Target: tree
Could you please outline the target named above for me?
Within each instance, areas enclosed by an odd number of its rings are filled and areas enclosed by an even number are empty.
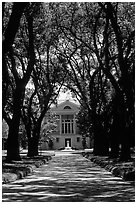
[[[8,131],[9,127],[8,129],[8,125],[4,119],[2,122],[2,149],[7,149],[7,143]]]
[[[111,24],[114,34],[115,42],[116,42],[115,46],[117,50],[117,57],[115,61],[115,65],[117,63],[119,69],[121,74],[120,75],[118,83],[122,93],[120,95],[117,89],[116,92],[116,96],[117,94],[119,99],[118,99],[120,103],[117,105],[120,106],[121,118],[122,128],[121,126],[122,131],[120,132],[121,142],[121,160],[126,160],[130,159],[130,152],[131,140],[130,138],[132,137],[131,133],[131,129],[134,128],[134,94],[134,39],[135,34],[134,25],[134,3],[124,3],[119,4],[107,3],[105,4],[100,4],[106,14],[107,18],[110,20]],[[122,14],[121,16],[121,12],[122,10]]]
[[[84,150],[87,146],[86,138],[89,137],[90,139],[90,148],[92,148],[91,143],[93,139],[93,133],[92,135],[93,131],[92,124],[89,118],[90,117],[89,114],[88,109],[86,107],[85,108],[83,104],[82,106],[81,104],[80,109],[76,117],[77,123],[78,129],[79,127],[79,132],[82,136],[82,142],[83,148]]]
[[[46,96],[47,105],[51,99],[55,99],[59,84],[62,85],[65,79],[64,85],[76,95],[84,109],[84,113],[88,112],[86,126],[90,135],[94,137],[94,153],[98,155],[108,155],[109,147],[109,142],[111,149],[111,156],[115,157],[119,157],[119,146],[121,143],[121,154],[120,156],[122,160],[128,160],[130,157],[131,138],[134,138],[134,105],[134,68],[135,62],[134,35],[135,31],[134,24],[134,3],[130,2],[126,3],[120,3],[116,2],[112,3],[98,3],[84,2],[56,3],[52,3],[44,4],[44,8],[42,13],[39,12],[38,18],[34,18],[34,8],[37,8],[36,4],[30,3],[28,9],[22,19],[25,31],[20,29],[11,50],[5,51],[3,64],[4,70],[9,70],[3,73],[3,88],[5,93],[3,102],[4,112],[4,116],[8,124],[10,125],[11,118],[14,119],[15,111],[11,112],[7,118],[5,113],[14,109],[14,105],[20,100],[20,107],[18,113],[19,117],[25,91],[25,87],[30,77],[30,73],[32,73],[31,78],[35,88],[31,96],[25,113],[27,122],[33,131],[34,141],[38,144],[40,125],[45,113],[42,110],[44,106],[44,96]],[[27,70],[30,70],[27,80],[22,84],[23,88],[18,91],[21,95],[16,102],[14,91],[25,79]],[[20,39],[23,39],[22,48],[19,45]],[[23,61],[21,55],[17,52],[17,47],[23,55]],[[36,113],[33,107],[37,107],[40,111]],[[54,81],[55,73],[58,81]],[[24,38],[20,38],[22,32]],[[28,68],[31,61],[31,69]],[[60,80],[59,75],[63,77]],[[42,77],[47,80],[41,80]],[[30,131],[28,135],[32,136]],[[29,119],[27,117],[29,112]],[[36,147],[36,154],[38,153]],[[35,32],[35,38],[33,35]]]
[[[19,145],[20,149],[24,148],[22,149],[27,149],[27,145],[28,147],[27,142],[27,137],[25,127],[22,120],[20,121],[19,132]]]
[[[56,55],[55,45],[58,38],[57,34],[54,35],[52,31],[50,35],[48,28],[46,32],[45,19],[42,18],[39,22],[39,29],[41,33],[39,33],[39,38],[35,38],[36,61],[34,71],[33,69],[32,77],[32,81],[34,88],[32,91],[26,89],[26,100],[24,101],[24,105],[22,115],[23,120],[25,125],[28,138],[28,156],[32,157],[33,156],[37,156],[38,154],[38,147],[40,135],[41,124],[43,119],[51,104],[56,102],[59,92],[64,82],[64,74],[62,71],[62,67],[61,62],[60,64]],[[49,26],[48,23],[47,26]]]
[[[12,13],[9,19],[9,21],[7,27],[3,35],[4,40],[3,43],[3,70],[4,68],[3,77],[3,84],[5,83],[8,88],[10,84],[12,95],[12,113],[11,113],[8,118],[5,112],[5,104],[4,102],[3,111],[3,116],[4,118],[7,122],[9,126],[9,132],[7,144],[7,160],[20,160],[19,149],[19,137],[18,137],[20,121],[21,113],[21,109],[23,104],[23,100],[25,91],[25,87],[28,82],[34,65],[35,55],[34,51],[33,28],[33,17],[31,7],[30,5],[28,12],[27,9],[28,4],[24,3],[13,3]],[[19,54],[19,53],[22,54],[22,46],[18,47],[18,36],[20,35],[20,31],[19,26],[21,26],[20,22],[24,22],[27,27],[28,36],[27,37],[28,46],[25,53],[28,57],[27,66],[24,66],[23,61]],[[13,23],[14,24],[17,25],[13,28],[15,28],[14,32],[11,32]],[[25,15],[22,16],[24,10],[26,7],[26,11]],[[24,50],[27,47],[23,46]],[[5,92],[7,89],[4,89]],[[6,92],[4,93],[6,96]],[[23,31],[24,32],[27,30]],[[15,36],[16,33],[16,38]]]
[[[102,120],[100,115],[102,111],[103,107],[105,103],[105,93],[102,91],[105,83],[106,85],[108,82],[103,75],[100,70],[99,64],[97,60],[96,54],[96,50],[93,49],[91,45],[94,45],[94,36],[87,27],[87,18],[85,21],[85,15],[88,15],[86,10],[85,5],[79,4],[73,4],[68,4],[68,9],[66,9],[67,5],[64,5],[65,10],[67,17],[66,19],[63,14],[63,19],[61,20],[57,17],[57,26],[62,30],[64,35],[62,37],[62,43],[58,49],[60,53],[59,58],[62,63],[66,64],[65,71],[66,69],[68,74],[67,79],[65,85],[81,99],[82,105],[84,104],[84,108],[86,108],[88,113],[88,119],[91,123],[92,131],[90,127],[90,135],[94,134],[94,144],[100,144],[100,138],[104,138],[101,140],[107,142],[102,144],[102,150],[99,145],[98,149],[95,154],[108,154],[108,143],[106,138],[105,140],[105,133],[99,136],[103,129],[105,131],[101,124]],[[58,16],[61,18],[61,13],[63,9],[58,11]],[[94,4],[94,9],[91,9],[93,13],[95,8],[97,8],[97,4]],[[98,20],[98,16],[94,16],[92,20]],[[92,32],[97,32],[93,26]],[[103,102],[99,97],[103,99]],[[99,138],[97,141],[97,136]],[[97,82],[99,85],[98,87]]]
[[[134,122],[134,52],[134,3],[74,3],[62,4],[56,3],[52,5],[52,9],[55,11],[56,25],[62,32],[59,49],[60,55],[60,59],[66,66],[68,74],[68,78],[66,86],[71,89],[74,93],[78,95],[85,104],[91,117],[89,121],[92,121],[94,136],[94,144],[96,144],[96,153],[101,155],[100,141],[108,132],[112,134],[112,128],[110,132],[110,124],[116,128],[115,133],[111,135],[111,147],[118,151],[116,155],[119,155],[119,144],[122,144],[121,159],[126,160],[130,157],[130,144],[129,139],[131,136],[130,132]],[[120,140],[114,139],[116,134],[119,135]],[[116,115],[112,109],[119,110],[116,117]],[[117,117],[122,126],[116,124]],[[110,99],[108,98],[106,89],[110,90],[109,93]],[[109,114],[109,121],[104,117],[108,116],[107,110]],[[99,134],[104,130],[103,137]],[[119,100],[120,101],[113,106],[112,104]],[[102,140],[107,142],[107,138]]]
[[[44,118],[41,126],[41,131],[40,142],[41,144],[45,142],[47,142],[49,146],[50,149],[54,148],[53,147],[53,141],[54,139],[51,135],[52,133],[56,131],[57,125],[59,119],[54,113],[50,113],[50,111],[49,111]]]

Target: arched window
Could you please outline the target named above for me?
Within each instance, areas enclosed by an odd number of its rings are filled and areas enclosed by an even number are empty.
[[[71,107],[69,106],[65,106],[64,109],[71,109]]]

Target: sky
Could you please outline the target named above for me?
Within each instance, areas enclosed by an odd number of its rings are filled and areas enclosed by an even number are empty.
[[[66,91],[65,93],[61,92],[60,92],[59,96],[58,103],[64,102],[66,100],[70,100],[71,102],[78,103],[78,101],[77,100],[72,98],[70,91]]]

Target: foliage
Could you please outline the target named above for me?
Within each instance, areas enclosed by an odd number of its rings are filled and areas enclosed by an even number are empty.
[[[20,122],[19,133],[19,138],[20,146],[21,148],[26,149],[28,145],[27,135],[26,132],[25,127],[22,121]]]
[[[78,113],[76,117],[77,124],[80,132],[79,132],[83,137],[87,137],[90,136],[91,131],[92,127],[92,125],[89,119],[89,114],[87,109],[82,106],[81,105],[80,110]]]
[[[91,123],[94,136],[94,140],[97,139],[98,146],[98,150],[100,149],[99,140],[104,137],[99,135],[105,135],[110,132],[110,126],[115,127],[116,134],[119,134],[119,142],[122,146],[121,153],[121,158],[125,159],[129,157],[129,137],[131,137],[130,132],[134,119],[134,49],[134,20],[134,3],[86,3],[74,3],[54,3],[50,4],[53,11],[53,16],[55,24],[62,33],[60,36],[60,40],[58,45],[59,59],[64,65],[64,69],[67,73],[66,87],[70,89],[80,100],[82,106],[83,104],[89,116],[87,120]],[[119,102],[115,111],[112,109],[119,97]],[[119,122],[122,123],[121,127],[115,123],[116,118],[119,118]],[[115,118],[115,113],[116,109],[118,114]],[[121,137],[126,133],[125,138]],[[108,138],[104,138],[104,140],[108,140]],[[87,126],[90,127],[87,121]]]
[[[35,57],[34,48],[33,24],[34,13],[36,14],[37,6],[32,3],[18,3],[14,2],[12,6],[12,11],[8,22],[6,27],[3,33],[3,93],[4,97],[3,106],[3,117],[7,122],[9,126],[9,132],[7,144],[7,159],[10,160],[14,159],[15,160],[20,160],[19,149],[19,139],[18,137],[21,113],[21,108],[22,108],[25,90],[25,86],[26,86],[29,79],[34,66],[34,61]],[[10,4],[5,3],[3,9],[3,16],[6,15],[6,11],[10,12],[11,10]],[[8,96],[10,92],[10,102]],[[13,23],[14,24],[14,28],[12,32]],[[5,20],[3,17],[3,21]]]
[[[2,138],[7,138],[8,136],[8,132],[9,128],[8,125],[4,119],[2,122]]]
[[[28,138],[33,137],[38,141],[35,145],[38,149],[38,142],[40,135],[40,131],[41,123],[46,113],[49,109],[51,104],[56,102],[59,93],[64,81],[64,73],[62,73],[62,66],[59,62],[57,56],[55,48],[55,46],[57,39],[57,33],[53,34],[51,31],[49,34],[49,30],[48,27],[50,24],[49,20],[45,26],[45,22],[47,18],[45,10],[41,10],[41,12],[36,22],[36,28],[34,29],[35,33],[35,51],[36,55],[35,66],[32,73],[31,79],[30,79],[33,86],[33,89],[30,91],[27,86],[26,88],[26,92],[22,112],[22,117],[27,130],[27,132]],[[39,30],[36,30],[38,26]],[[49,39],[49,41],[48,42],[47,35]],[[51,40],[50,35],[53,39]],[[47,31],[46,29],[47,26]]]
[[[57,115],[53,113],[52,113],[49,111],[44,118],[41,126],[40,141],[40,143],[47,142],[49,145],[49,147],[52,147],[52,144],[50,143],[53,143],[54,138],[51,134],[56,131],[58,125],[58,121],[59,119]]]
[[[19,111],[19,115],[22,109],[22,116],[25,126],[28,125],[27,129],[31,131],[26,133],[30,136],[32,130],[35,136],[35,140],[38,140],[42,120],[51,103],[56,102],[57,97],[60,90],[63,85],[73,93],[77,98],[81,105],[81,111],[78,117],[82,135],[94,135],[94,142],[98,152],[102,153],[106,148],[109,149],[108,142],[111,144],[111,150],[119,155],[119,146],[121,143],[121,158],[127,160],[130,156],[130,149],[131,141],[134,136],[133,130],[135,125],[134,113],[135,89],[134,85],[135,63],[135,10],[135,4],[132,2],[71,2],[52,2],[48,3],[23,3],[24,11],[19,4],[13,3],[3,3],[4,10],[3,14],[3,35],[4,39],[3,44],[4,57],[3,64],[3,100],[3,116],[8,124],[10,125],[11,120],[16,118],[17,110]],[[18,14],[20,19],[16,20],[16,28],[12,34],[11,40],[8,36],[10,27],[9,22]],[[29,89],[25,87],[30,79],[34,89]],[[18,7],[20,9],[20,13],[11,12]],[[21,105],[16,105],[17,95]],[[104,146],[104,150],[99,147],[101,142]]]

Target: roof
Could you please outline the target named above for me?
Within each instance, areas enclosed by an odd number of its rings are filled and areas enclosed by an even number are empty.
[[[79,110],[79,105],[68,100],[65,101],[59,104],[58,105],[51,108],[51,111],[59,114],[73,114],[78,112]]]

